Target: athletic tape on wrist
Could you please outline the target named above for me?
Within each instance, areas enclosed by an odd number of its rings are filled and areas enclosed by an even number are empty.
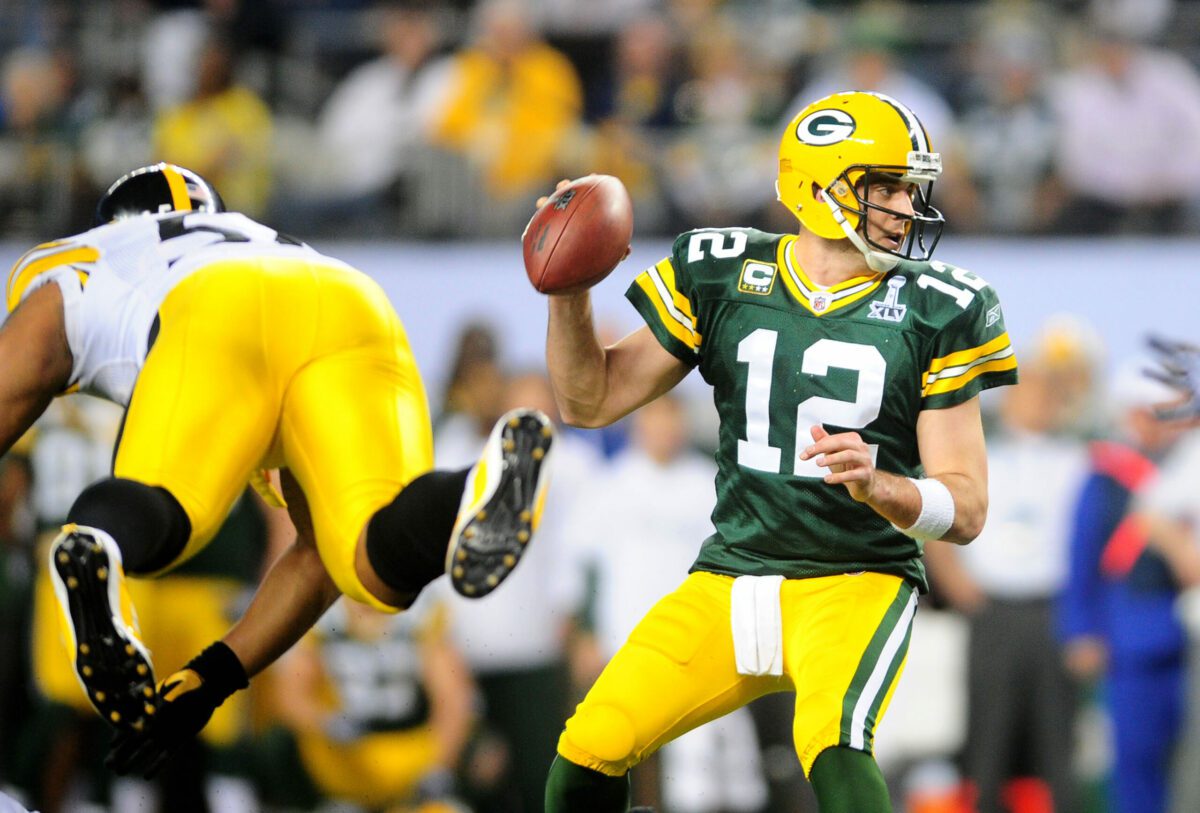
[[[901,533],[920,541],[928,541],[942,538],[954,523],[955,507],[953,496],[945,485],[935,478],[926,478],[922,479],[909,478],[921,495],[922,501],[920,513],[913,525],[907,528],[900,528],[894,525]]]

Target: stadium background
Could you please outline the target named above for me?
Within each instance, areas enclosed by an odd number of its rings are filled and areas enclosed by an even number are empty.
[[[1200,185],[1200,5],[1188,0],[972,0],[876,3],[769,0],[517,0],[390,3],[302,0],[4,0],[0,5],[0,256],[15,260],[29,245],[86,228],[98,193],[126,170],[159,159],[178,161],[212,179],[230,204],[361,268],[381,282],[406,325],[441,425],[453,427],[455,385],[475,331],[490,335],[495,346],[481,353],[505,378],[540,366],[545,307],[523,278],[518,237],[535,199],[561,177],[607,171],[625,179],[635,204],[634,254],[595,293],[599,319],[615,336],[637,325],[621,293],[636,272],[664,255],[675,232],[701,226],[751,225],[781,231],[795,228],[772,194],[779,132],[801,101],[839,87],[868,87],[894,94],[923,117],[948,169],[934,196],[950,224],[937,256],[980,274],[999,290],[1017,350],[1037,353],[1046,328],[1071,330],[1090,368],[1087,403],[1068,433],[1086,437],[1106,432],[1108,378],[1140,353],[1147,333],[1194,338]],[[953,764],[963,738],[963,627],[953,612],[932,605],[922,617],[907,677],[880,735],[880,757],[895,785],[898,810],[957,810],[959,777]],[[118,797],[77,782],[63,806],[30,788],[24,707],[38,697],[25,658],[34,526],[52,527],[55,508],[34,505],[51,481],[69,502],[61,470],[38,472],[35,434],[18,465],[8,458],[0,524],[5,569],[3,694],[22,699],[0,716],[0,785],[28,793],[46,811]],[[1102,714],[1080,715],[1080,781],[1092,810],[1103,810],[1106,740]],[[763,747],[773,811],[814,809],[775,745]],[[101,460],[111,416],[88,404],[100,418],[52,418],[41,441],[65,424]],[[712,417],[697,379],[683,387],[698,446],[710,443]],[[523,810],[512,795],[478,802],[480,809]],[[118,809],[138,809],[136,802],[99,801]],[[622,442],[605,436],[602,452]]]

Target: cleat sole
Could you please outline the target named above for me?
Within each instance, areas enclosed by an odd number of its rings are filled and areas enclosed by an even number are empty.
[[[452,584],[459,593],[475,598],[485,596],[502,583],[518,564],[532,536],[535,511],[546,485],[547,466],[553,445],[554,431],[547,417],[536,410],[520,409],[501,419],[483,451],[485,466],[477,466],[473,475],[484,469],[489,480],[476,506],[462,509],[451,538],[447,559]],[[467,493],[475,491],[469,483]]]
[[[51,559],[59,599],[69,619],[76,645],[75,671],[86,695],[101,716],[116,728],[136,730],[144,724],[147,706],[157,707],[158,702],[149,655],[120,618],[119,595],[107,549],[84,534],[71,533],[57,541]]]

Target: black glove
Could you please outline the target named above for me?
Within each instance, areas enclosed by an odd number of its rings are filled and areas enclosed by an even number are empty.
[[[157,774],[174,751],[201,731],[217,708],[233,693],[248,686],[248,677],[238,658],[228,646],[219,641],[208,647],[184,666],[161,682],[158,687],[158,707],[141,731],[121,730],[115,736],[105,764],[117,774],[139,773],[149,779]]]
[[[1200,418],[1200,347],[1183,342],[1153,336],[1148,339],[1149,346],[1156,354],[1160,367],[1147,370],[1147,375],[1180,391],[1184,399],[1179,402],[1156,410],[1159,418],[1166,420]]]

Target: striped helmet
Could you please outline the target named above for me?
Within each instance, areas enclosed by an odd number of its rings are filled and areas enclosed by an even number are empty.
[[[134,170],[118,179],[105,193],[98,203],[94,220],[96,226],[118,219],[135,215],[190,211],[211,212],[225,212],[224,204],[215,188],[196,173],[173,164],[162,162]]]
[[[926,130],[912,111],[899,102],[879,93],[855,91],[836,93],[809,104],[789,124],[780,144],[777,192],[780,201],[797,217],[804,228],[825,239],[850,239],[877,272],[891,269],[899,259],[929,259],[945,225],[943,215],[929,204],[932,185],[941,172],[941,155],[932,151]],[[867,201],[864,181],[877,173],[915,184],[914,214],[895,212]],[[906,240],[895,250],[871,240],[863,227],[868,208],[889,212],[908,221]]]

